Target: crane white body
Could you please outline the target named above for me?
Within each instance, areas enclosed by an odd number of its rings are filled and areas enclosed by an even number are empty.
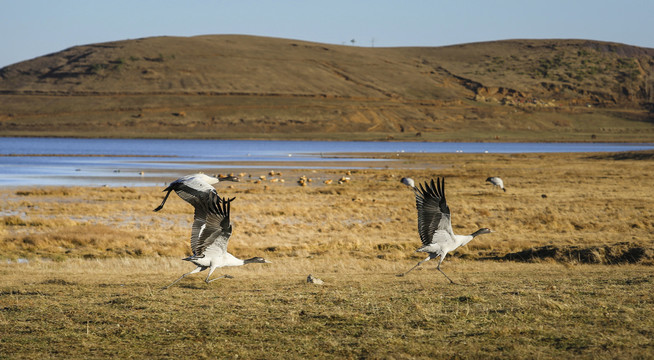
[[[486,182],[490,182],[493,186],[493,187],[497,187],[501,189],[505,192],[506,192],[506,189],[504,188],[504,184],[502,179],[498,177],[488,177],[486,180]]]
[[[404,177],[401,180],[402,183],[410,187],[411,188],[415,188],[415,183],[413,179],[412,178]]]

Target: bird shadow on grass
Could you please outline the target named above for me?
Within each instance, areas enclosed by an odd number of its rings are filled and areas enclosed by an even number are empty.
[[[632,151],[612,153],[596,155],[591,156],[587,157],[588,159],[601,160],[654,160],[654,151],[650,150],[644,150],[642,151]]]
[[[622,264],[651,263],[654,258],[654,247],[626,242],[620,242],[615,244],[594,246],[561,246],[549,245],[538,247],[534,247],[511,253],[506,254],[502,256],[493,256],[481,258],[483,260],[505,260],[521,262],[531,262],[547,260],[552,260],[564,263],[607,264]]]
[[[187,289],[196,290],[209,290],[211,289],[211,285],[205,284],[181,284],[176,287]]]
[[[473,283],[463,283],[459,281],[448,282],[448,278],[443,278],[442,284],[446,285],[465,286],[471,286],[476,285]],[[393,275],[398,278],[403,279],[407,279],[412,275],[408,275],[404,273],[399,273],[401,274],[391,274],[389,275]],[[418,268],[413,272],[429,271],[429,269]],[[441,280],[439,280],[437,275],[433,280],[438,284],[441,284]],[[437,271],[436,274],[440,274]]]
[[[55,285],[62,285],[64,286],[77,285],[76,283],[67,281],[63,279],[47,279],[49,280],[42,281],[41,284],[48,285],[48,284]]]

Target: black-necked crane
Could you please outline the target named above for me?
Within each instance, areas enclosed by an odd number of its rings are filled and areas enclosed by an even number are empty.
[[[253,263],[270,263],[262,257],[255,257],[243,260],[235,257],[227,251],[227,245],[232,233],[232,226],[230,218],[231,203],[234,199],[222,199],[214,192],[209,192],[208,201],[202,201],[195,207],[194,220],[192,227],[191,242],[192,255],[182,260],[193,262],[197,267],[193,270],[185,274],[161,290],[165,290],[187,276],[196,273],[209,269],[209,272],[205,280],[206,284],[221,278],[233,278],[229,275],[224,275],[210,280],[210,276],[218,268],[243,265]]]
[[[505,192],[506,192],[506,189],[504,187],[503,181],[501,178],[497,177],[488,177],[486,180],[486,182],[490,182],[494,187],[496,186],[500,188]]]
[[[401,183],[402,183],[410,187],[411,188],[415,188],[415,183],[413,179],[412,178],[404,177],[401,179]]]
[[[180,178],[174,181],[162,191],[167,192],[162,202],[158,207],[154,209],[155,212],[162,209],[168,197],[173,190],[184,200],[195,207],[197,207],[198,202],[204,202],[208,201],[208,194],[212,192],[217,193],[212,185],[222,181],[240,181],[237,177],[230,175],[220,179],[200,173],[187,175]]]
[[[440,256],[437,268],[451,283],[454,283],[441,269],[440,267],[446,255],[458,248],[465,245],[478,235],[490,233],[493,232],[487,228],[482,228],[469,235],[457,235],[453,233],[451,222],[451,213],[446,201],[444,187],[444,179],[437,178],[436,183],[432,180],[430,185],[429,181],[422,185],[413,188],[415,192],[418,222],[418,229],[423,246],[416,250],[418,252],[425,252],[429,254],[427,258],[421,261],[408,271],[397,276],[403,276],[407,274],[411,271],[425,262]]]

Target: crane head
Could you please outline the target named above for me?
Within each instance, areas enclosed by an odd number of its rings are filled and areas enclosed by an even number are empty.
[[[253,263],[270,263],[270,261],[268,261],[261,257],[255,257],[248,259],[244,260],[245,265],[246,264]]]
[[[479,235],[491,233],[494,232],[491,229],[487,228],[481,228],[472,234],[473,237],[475,237]]]

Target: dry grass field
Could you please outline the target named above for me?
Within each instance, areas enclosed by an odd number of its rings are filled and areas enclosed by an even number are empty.
[[[180,258],[188,254],[192,208],[173,194],[161,212],[152,212],[163,196],[162,188],[80,187],[52,188],[1,188],[0,192],[0,358],[169,358],[183,356],[204,358],[654,358],[654,271],[654,153],[616,154],[400,154],[383,169],[352,170],[347,183],[336,185],[344,170],[285,170],[281,182],[218,183],[218,193],[236,198],[232,205],[234,232],[228,249],[238,257],[262,256],[273,262],[219,270],[213,275],[232,274],[234,278],[204,284],[206,272],[190,276],[164,292],[160,288],[194,267]],[[478,238],[446,259],[442,269],[461,285],[451,285],[429,262],[403,278],[395,277],[423,258],[413,251],[419,246],[413,193],[398,181],[404,175],[420,181],[443,175],[455,232],[468,233],[487,226],[496,232]],[[487,176],[501,176],[505,181],[505,194],[483,183]],[[303,174],[314,180],[307,187],[298,186],[295,181]],[[324,286],[305,282],[309,273],[325,281]],[[252,170],[253,178],[268,173]]]

